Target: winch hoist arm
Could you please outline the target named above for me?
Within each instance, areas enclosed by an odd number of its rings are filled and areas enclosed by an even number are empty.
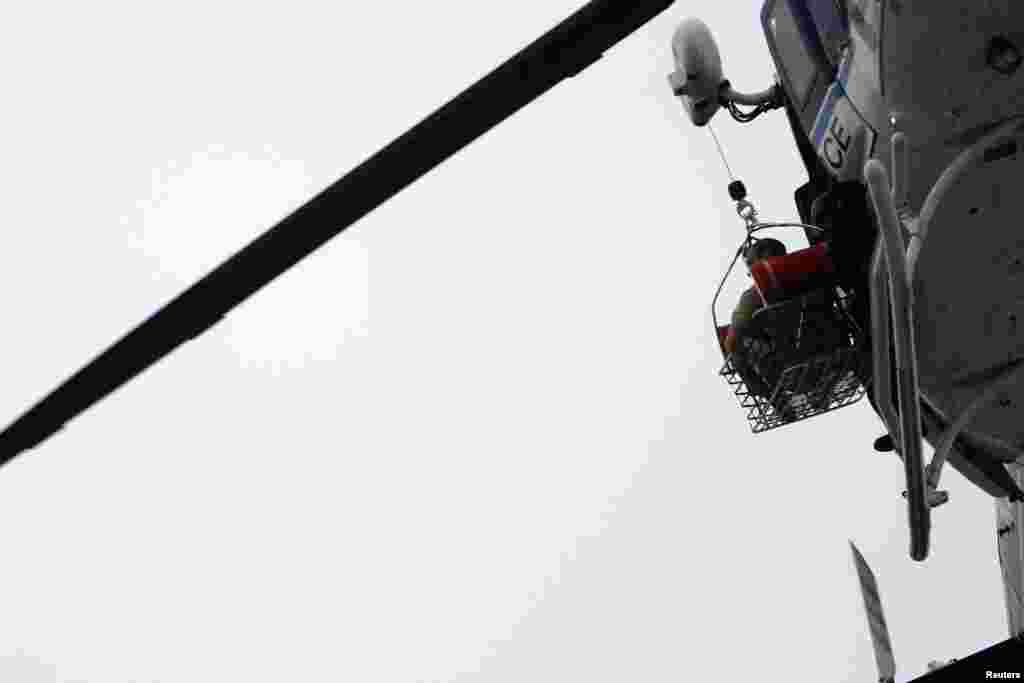
[[[250,296],[444,160],[566,78],[573,76],[598,60],[603,53],[669,7],[673,0],[593,0],[296,210],[140,324],[0,432],[0,465],[42,442],[75,417],[187,341],[201,334]]]

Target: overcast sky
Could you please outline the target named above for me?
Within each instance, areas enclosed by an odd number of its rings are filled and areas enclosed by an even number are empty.
[[[790,680],[875,681],[874,663],[847,539],[854,538],[878,576],[902,681],[922,673],[929,659],[964,656],[1007,637],[991,501],[951,469],[943,481],[952,501],[935,512],[932,557],[923,565],[909,561],[901,464],[870,449],[882,427],[866,403],[755,437],[724,381],[708,309],[714,288],[744,232],[726,193],[728,178],[707,132],[690,127],[667,87],[671,32],[680,19],[698,11],[719,41],[727,79],[749,92],[770,86],[773,70],[760,27],[758,3],[725,1],[678,5],[352,228],[199,337],[0,472],[0,679],[89,682],[298,681],[434,682]],[[545,2],[316,3],[25,3],[8,9],[0,35],[4,80],[0,157],[6,247],[0,251],[5,321],[0,420],[5,423],[224,258],[580,6],[582,0]],[[744,127],[722,114],[715,121],[732,166],[766,219],[794,218],[792,192],[805,180],[783,114],[776,112]]]

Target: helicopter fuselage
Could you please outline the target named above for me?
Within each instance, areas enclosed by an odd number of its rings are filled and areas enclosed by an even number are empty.
[[[991,3],[920,3],[834,2],[830,0],[766,0],[760,17],[797,142],[811,181],[796,196],[803,222],[830,221],[831,237],[856,246],[847,253],[862,284],[866,278],[877,226],[866,202],[859,202],[866,211],[836,210],[812,215],[812,202],[842,187],[847,196],[865,195],[864,170],[867,159],[877,159],[892,173],[893,137],[899,132],[908,140],[906,203],[898,208],[907,219],[906,241],[937,182],[956,157],[1000,124],[1024,114],[1024,71],[1019,71],[1024,30],[1024,9],[1007,0]],[[932,442],[978,398],[987,378],[1024,355],[1024,239],[1016,234],[1013,200],[1024,168],[1016,153],[1024,138],[1019,134],[982,153],[982,161],[931,201],[927,242],[922,240],[913,267],[914,327],[921,396],[925,405],[926,439]],[[965,431],[966,443],[949,461],[992,496],[1005,495],[1003,463],[1018,459],[1024,452],[1024,422],[1019,419],[1019,407],[1024,405],[1024,382],[1000,387],[997,396],[977,410]],[[867,309],[861,308],[861,320],[868,326]]]

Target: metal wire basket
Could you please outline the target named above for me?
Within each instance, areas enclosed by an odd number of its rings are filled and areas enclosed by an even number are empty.
[[[754,433],[762,432],[853,404],[865,396],[865,389],[859,377],[864,377],[869,359],[863,350],[862,333],[848,312],[849,297],[839,288],[829,288],[758,310],[748,327],[737,338],[736,350],[728,356],[720,372],[734,391]]]

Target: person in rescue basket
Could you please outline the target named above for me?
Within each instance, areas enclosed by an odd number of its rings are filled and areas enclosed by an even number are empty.
[[[779,373],[767,359],[772,350],[772,343],[762,337],[745,334],[757,312],[765,307],[765,303],[757,287],[752,285],[741,296],[732,314],[730,327],[724,343],[726,353],[731,354],[734,365],[752,394],[766,398],[771,397]],[[762,259],[775,256],[784,256],[787,252],[785,247],[779,240],[767,238],[755,241],[745,249],[744,258],[749,273],[753,265]],[[788,421],[793,419],[792,409],[781,401],[774,409]],[[799,320],[792,320],[793,326],[799,325]]]

